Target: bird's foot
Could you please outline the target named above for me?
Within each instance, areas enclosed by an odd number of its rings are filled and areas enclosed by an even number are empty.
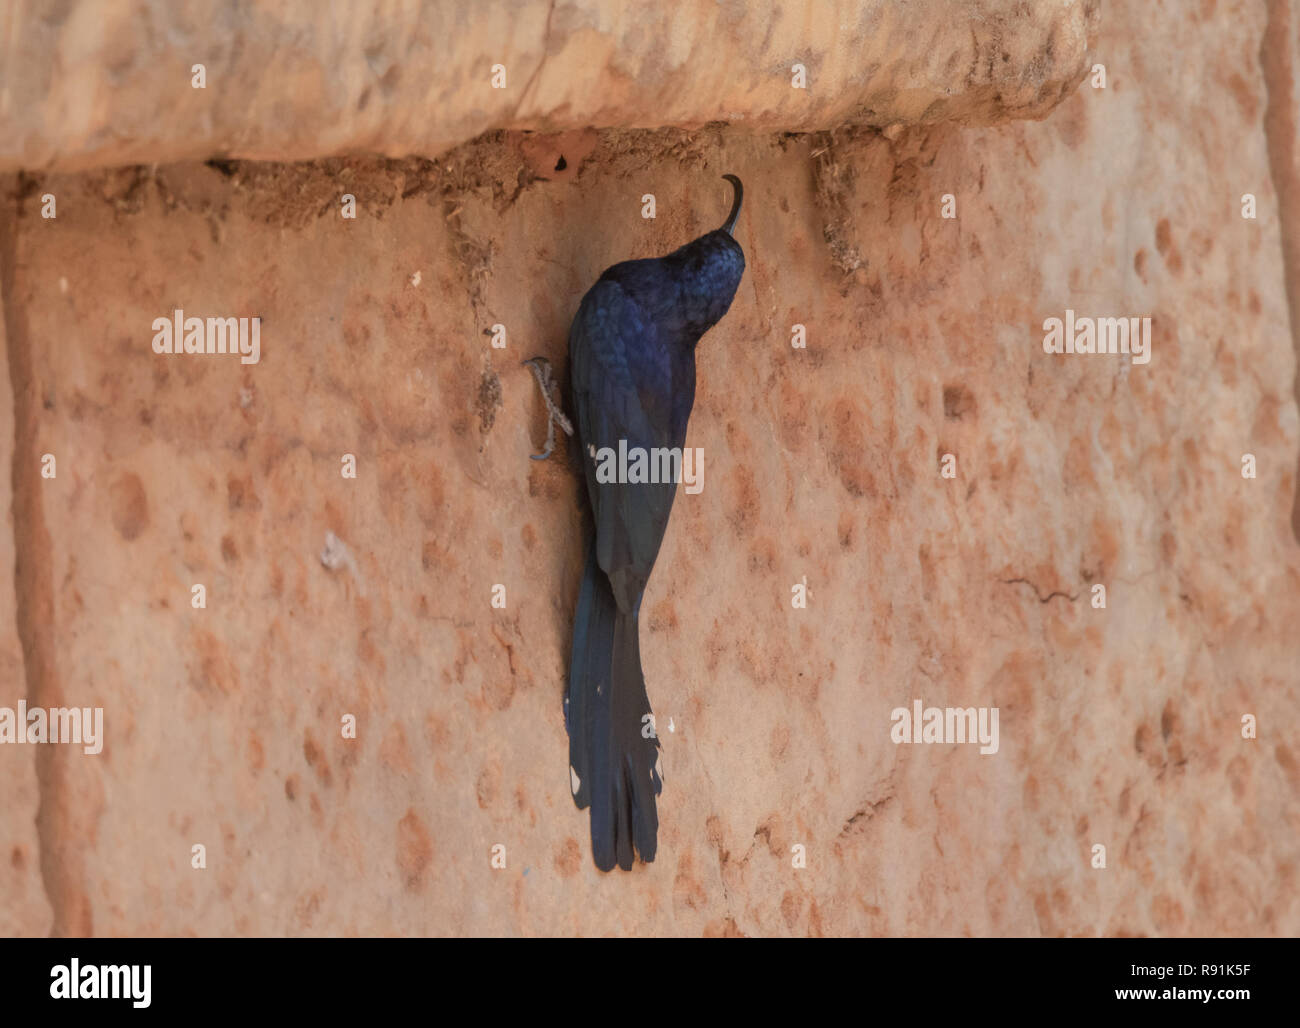
[[[532,460],[546,460],[554,449],[555,429],[556,424],[569,436],[573,436],[573,426],[560,406],[558,387],[553,377],[550,363],[545,357],[534,357],[520,363],[530,367],[541,391],[548,413],[546,445],[543,453],[530,455]]]

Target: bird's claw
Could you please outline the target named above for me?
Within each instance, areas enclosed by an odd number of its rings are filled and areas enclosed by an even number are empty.
[[[559,405],[558,390],[552,374],[550,362],[545,357],[535,357],[520,362],[524,365],[529,366],[537,382],[547,408],[548,417],[546,445],[542,453],[529,455],[532,460],[546,460],[553,452],[555,436],[555,427],[557,423],[568,436],[573,436],[573,426]]]

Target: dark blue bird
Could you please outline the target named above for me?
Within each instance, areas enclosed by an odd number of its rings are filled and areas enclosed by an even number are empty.
[[[578,808],[590,806],[593,856],[599,869],[631,868],[635,851],[647,863],[656,855],[658,821],[655,798],[663,787],[657,762],[659,743],[654,731],[639,652],[638,613],[667,526],[678,483],[597,481],[597,454],[603,450],[672,448],[681,454],[695,394],[695,348],[702,335],[728,312],[745,268],[743,249],[732,237],[744,194],[739,178],[727,175],[734,188],[734,204],[725,224],[664,257],[623,262],[609,268],[583,298],[570,331],[569,352],[578,446],[594,520],[586,541],[586,563],[576,611],[565,713],[570,743],[571,785]]]

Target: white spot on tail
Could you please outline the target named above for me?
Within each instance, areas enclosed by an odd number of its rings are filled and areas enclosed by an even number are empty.
[[[571,786],[572,794],[576,796],[578,793],[581,785],[581,781],[574,768],[570,765]]]

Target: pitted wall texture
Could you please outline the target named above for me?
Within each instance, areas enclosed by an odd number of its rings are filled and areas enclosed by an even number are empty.
[[[532,84],[514,109],[451,104],[443,122],[396,121],[438,53],[462,96],[498,41],[477,30],[376,33],[329,23],[303,35],[302,48],[375,47],[369,104],[336,129],[325,122],[358,103],[362,72],[343,62],[281,63],[263,89],[253,72],[289,29],[201,23],[214,68],[244,69],[246,119],[224,110],[174,131],[182,100],[160,95],[145,126],[137,21],[105,18],[93,37],[125,56],[52,75],[39,95],[75,114],[61,127],[42,109],[2,142],[10,168],[0,232],[6,359],[0,363],[1,569],[0,706],[20,699],[103,706],[108,740],[98,757],[67,747],[0,746],[0,929],[29,934],[1295,934],[1300,928],[1299,560],[1290,525],[1298,440],[1280,168],[1294,167],[1265,116],[1293,86],[1294,42],[1264,63],[1271,13],[1264,3],[1107,4],[1083,58],[1084,4],[1019,4],[1027,31],[1057,39],[1037,80],[1032,38],[1005,40],[1018,100],[955,96],[972,122],[1041,113],[1042,89],[1104,62],[1106,88],[1084,81],[1043,121],[929,125],[940,62],[997,18],[965,25],[947,4],[861,5],[870,60],[810,59],[813,83],[840,76],[808,121],[775,86],[676,95],[711,24],[726,68],[758,18],[728,4],[686,5],[681,28],[639,24],[598,5],[484,9]],[[609,263],[666,252],[722,221],[730,197],[722,172],[744,179],[746,274],[730,314],[703,340],[689,444],[705,450],[705,490],[679,498],[643,611],[642,658],[665,752],[658,860],[605,876],[591,865],[587,816],[571,804],[561,698],[580,563],[578,480],[563,459],[532,463],[545,428],[535,382],[519,360],[541,353],[563,368],[568,325],[581,295]],[[261,316],[261,361],[153,354],[151,322],[179,308],[198,316]],[[918,699],[926,705],[999,708],[1000,748],[892,743],[890,712]],[[1150,316],[1152,361],[1043,353],[1044,319]],[[785,39],[839,38],[791,5],[760,52],[789,91]],[[360,157],[301,163],[198,162],[223,152],[289,160],[356,147],[437,155],[437,160]],[[612,41],[590,80],[568,55],[602,25]],[[189,72],[160,4],[144,38]],[[348,546],[356,567],[329,571],[318,556],[329,531]],[[894,128],[836,128],[862,103]],[[77,3],[42,31],[82,39]],[[734,120],[732,126],[631,130],[652,123]],[[112,74],[126,92],[83,110]],[[145,165],[47,173],[104,159]],[[913,98],[889,67],[930,83]],[[791,607],[792,585],[807,581],[808,608]],[[15,118],[12,58],[2,111]],[[1242,194],[1257,197],[1258,219],[1241,218]],[[627,65],[621,92],[599,76]]]

